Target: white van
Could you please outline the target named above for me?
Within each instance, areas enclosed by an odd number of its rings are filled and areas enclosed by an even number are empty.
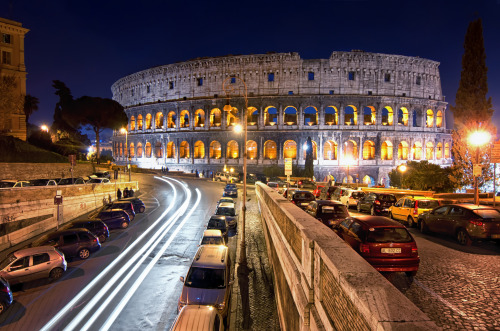
[[[215,229],[208,229],[210,230],[205,230],[202,238],[200,242],[200,245],[226,245],[226,243],[222,234],[221,230]]]
[[[201,331],[220,331],[224,330],[223,322],[223,318],[213,306],[191,305],[187,305],[182,308],[173,325],[169,331],[190,331],[194,330]]]

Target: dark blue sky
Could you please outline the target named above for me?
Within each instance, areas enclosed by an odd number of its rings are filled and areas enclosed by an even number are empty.
[[[85,1],[35,0],[3,0],[0,5],[0,16],[20,22],[31,31],[25,37],[25,55],[28,74],[27,93],[40,98],[40,109],[29,119],[32,124],[52,123],[53,110],[57,101],[52,84],[52,80],[61,80],[70,88],[75,98],[85,95],[111,97],[111,85],[121,77],[154,66],[189,60],[198,57],[234,54],[257,54],[269,52],[298,52],[302,58],[328,58],[332,51],[349,51],[353,49],[375,52],[423,57],[441,62],[440,69],[443,92],[448,102],[453,105],[460,77],[464,38],[468,23],[478,17],[482,18],[487,58],[489,94],[492,98],[495,111],[493,122],[500,129],[500,0],[410,1],[337,0],[281,1],[272,0],[262,1],[162,1],[158,0],[140,1],[89,0]]]

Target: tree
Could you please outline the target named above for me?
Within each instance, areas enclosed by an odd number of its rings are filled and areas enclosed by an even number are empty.
[[[26,123],[28,123],[29,118],[33,113],[39,109],[38,104],[39,106],[39,99],[36,97],[26,94],[24,100],[24,105],[23,109],[25,115]]]
[[[74,100],[70,90],[63,82],[56,80],[53,81],[53,86],[56,90],[55,94],[59,96],[59,100],[56,104],[54,112],[52,130],[56,135],[58,140],[63,138],[67,138],[75,135],[78,131],[78,124],[72,121],[72,117]]]
[[[415,190],[429,190],[437,192],[447,192],[452,191],[454,187],[452,182],[450,179],[451,168],[443,168],[438,165],[430,163],[427,160],[418,162],[416,161],[409,161],[407,164],[407,170],[402,174],[397,168],[389,172],[389,178],[392,186],[407,188]]]
[[[451,179],[457,187],[473,184],[472,165],[475,161],[473,157],[475,154],[475,150],[471,151],[467,143],[467,139],[471,132],[479,129],[489,131],[493,137],[496,133],[496,128],[491,125],[491,119],[493,112],[491,98],[487,98],[488,89],[487,78],[486,55],[484,45],[481,19],[477,19],[469,24],[465,38],[464,47],[464,53],[462,59],[462,66],[461,77],[456,95],[455,106],[451,106],[451,110],[454,116],[453,146],[452,151],[454,162],[451,173]],[[483,153],[481,160],[483,164],[483,169],[489,169],[489,154]],[[488,170],[484,174],[486,179],[491,175]],[[484,152],[490,149],[484,148]]]
[[[4,133],[9,131],[12,125],[9,114],[16,113],[22,113],[22,111],[24,96],[18,92],[18,89],[15,77],[10,75],[6,75],[1,77],[0,78],[0,133]]]
[[[314,176],[313,151],[313,146],[312,142],[311,137],[307,137],[306,147],[305,168],[304,172],[304,176],[307,177],[311,178]]]

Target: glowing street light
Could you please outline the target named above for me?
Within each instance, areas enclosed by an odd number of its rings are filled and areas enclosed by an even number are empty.
[[[239,133],[238,134],[242,132],[243,132],[243,128],[242,125],[238,124],[236,124],[233,129],[235,133]]]
[[[398,171],[402,172],[401,173],[401,185],[404,190],[404,186],[403,182],[404,184],[403,178],[404,180],[404,173],[406,172],[407,168],[408,167],[404,164],[401,164],[401,165],[397,167]]]
[[[490,142],[491,136],[489,132],[481,130],[478,130],[471,133],[468,138],[468,143],[472,146],[476,146],[476,158],[474,166],[473,164],[474,186],[474,204],[479,205],[478,177],[482,175],[482,171],[479,159],[479,151],[481,147]]]
[[[48,133],[49,131],[49,129],[47,125],[43,124],[44,125],[41,125],[40,129],[43,131]]]

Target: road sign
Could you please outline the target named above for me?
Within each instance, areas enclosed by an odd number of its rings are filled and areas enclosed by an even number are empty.
[[[73,166],[77,165],[76,164],[76,155],[74,154],[70,154],[72,155],[68,155],[69,163]]]
[[[480,177],[482,174],[482,165],[480,164],[474,164],[473,167],[473,176],[476,177]]]
[[[493,146],[491,150],[491,157],[490,162],[493,163],[500,163],[500,142],[496,142]]]
[[[56,195],[54,198],[54,205],[61,205],[63,202],[63,197],[60,195]]]
[[[292,158],[285,158],[285,175],[287,176],[291,176],[292,174]]]

